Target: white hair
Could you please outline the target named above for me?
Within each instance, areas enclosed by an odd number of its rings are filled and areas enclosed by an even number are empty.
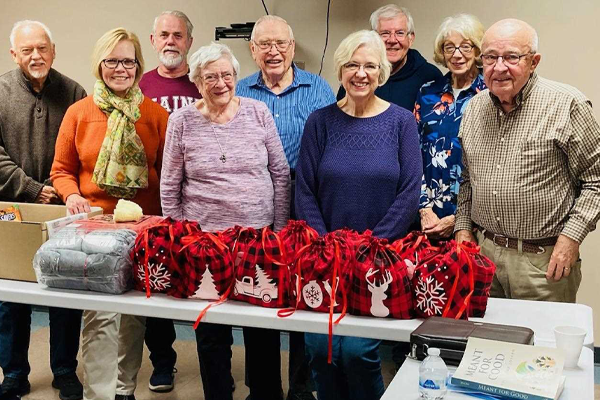
[[[372,13],[370,19],[371,26],[373,30],[377,31],[379,26],[380,19],[389,19],[394,18],[399,15],[405,16],[407,20],[407,25],[408,33],[414,33],[414,24],[412,16],[407,8],[398,6],[394,4],[389,4],[379,8]]]
[[[240,64],[233,54],[231,50],[228,46],[211,42],[211,44],[199,48],[190,58],[189,65],[190,63],[190,71],[188,75],[191,82],[195,84],[198,82],[202,69],[206,67],[210,63],[214,62],[224,57],[230,61],[234,70],[236,77],[240,71]]]
[[[385,45],[377,33],[371,30],[362,30],[353,33],[343,39],[334,54],[334,67],[339,81],[341,82],[343,66],[350,60],[358,48],[363,46],[372,51],[378,56],[380,67],[378,79],[378,85],[381,86],[387,82],[391,72],[391,65],[387,58]]]
[[[184,21],[186,26],[187,36],[189,38],[191,38],[194,27],[190,20],[185,13],[175,10],[170,11],[165,11],[158,15],[155,19],[153,24],[153,28],[152,32],[156,34],[156,28],[160,17],[166,15],[171,15],[180,19]]]
[[[270,21],[271,22],[280,22],[286,24],[288,28],[289,32],[290,39],[294,40],[294,37],[293,32],[291,27],[287,22],[286,20],[278,16],[272,15],[265,15],[261,17],[255,22],[253,29],[251,33],[251,38],[250,38],[253,42],[257,28],[261,23]]]
[[[11,31],[9,39],[10,39],[11,48],[14,48],[14,44],[17,31],[21,28],[28,25],[37,25],[42,28],[45,32],[51,43],[54,44],[51,33],[49,29],[46,25],[41,22],[32,20],[22,20],[15,23]]]

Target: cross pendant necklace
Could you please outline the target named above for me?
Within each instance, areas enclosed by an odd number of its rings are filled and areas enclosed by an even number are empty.
[[[210,124],[213,134],[221,152],[221,157],[220,155],[219,159],[222,163],[226,163],[227,159],[223,148],[219,140],[215,130],[212,122],[210,122]]]

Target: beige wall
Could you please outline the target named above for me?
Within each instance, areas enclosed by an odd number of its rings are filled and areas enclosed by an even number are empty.
[[[0,36],[3,49],[0,58],[0,73],[15,68],[9,53],[8,38],[13,22],[23,19],[37,19],[46,23],[52,30],[57,47],[56,69],[77,80],[89,91],[94,83],[89,68],[89,56],[96,40],[106,31],[118,26],[123,26],[137,33],[141,39],[148,69],[156,67],[156,58],[149,43],[149,35],[154,16],[164,9],[164,4],[173,9],[180,9],[188,14],[195,26],[193,51],[214,38],[214,27],[239,22],[254,21],[264,13],[260,0],[201,0],[189,1],[175,0],[164,2],[143,0],[113,1],[65,0],[59,1],[25,0],[16,1],[0,0]],[[596,32],[600,15],[600,2],[593,0],[508,0],[504,1],[458,0],[447,2],[428,0],[407,0],[401,3],[412,11],[416,27],[416,39],[414,45],[426,58],[431,59],[432,45],[436,30],[443,18],[458,12],[468,12],[478,16],[486,27],[501,18],[514,17],[529,21],[539,32],[542,61],[538,71],[545,77],[574,85],[583,91],[596,106],[596,116],[600,118],[600,86],[599,81],[600,57]],[[318,73],[325,36],[326,0],[265,0],[270,12],[286,18],[293,27],[297,42],[296,59],[305,61],[307,70]],[[324,64],[323,75],[336,91],[338,84],[332,69],[333,53],[342,38],[352,31],[369,28],[368,17],[374,9],[389,2],[389,0],[332,0],[329,42]],[[596,231],[589,235],[582,247],[583,273],[584,279],[578,300],[600,312],[600,297],[595,292],[600,276],[600,232]],[[242,68],[241,75],[246,76],[256,70],[245,40],[226,40],[240,61]],[[600,318],[596,318],[595,335],[600,338]]]

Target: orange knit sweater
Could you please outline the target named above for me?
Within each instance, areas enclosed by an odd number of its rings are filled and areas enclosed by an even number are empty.
[[[64,202],[70,194],[79,194],[89,201],[91,205],[102,207],[105,213],[113,213],[118,199],[107,194],[91,181],[96,161],[107,130],[107,117],[95,104],[91,95],[69,106],[60,127],[55,148],[55,155],[50,176],[54,187]],[[141,118],[135,123],[136,131],[143,143],[147,157],[149,172],[149,188],[138,190],[136,196],[131,200],[140,205],[145,215],[161,215],[159,181],[168,115],[168,113],[160,106],[146,96],[140,105]]]

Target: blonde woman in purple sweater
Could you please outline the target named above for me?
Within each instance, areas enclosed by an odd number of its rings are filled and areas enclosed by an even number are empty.
[[[227,46],[214,43],[200,48],[190,59],[190,79],[197,87],[203,98],[194,104],[182,108],[170,115],[164,152],[161,179],[161,201],[163,214],[172,218],[198,221],[204,231],[214,232],[237,225],[256,228],[272,225],[277,232],[285,225],[289,216],[290,192],[290,174],[284,151],[273,119],[266,105],[259,101],[235,95],[235,87],[240,65]],[[196,331],[197,343],[205,400],[232,400],[231,388],[231,326],[201,323]],[[260,358],[246,357],[249,371],[260,371],[256,378],[252,376],[250,380],[252,399],[276,399],[281,396],[280,365],[262,365]],[[244,327],[245,349],[260,349],[266,336],[262,329]]]

